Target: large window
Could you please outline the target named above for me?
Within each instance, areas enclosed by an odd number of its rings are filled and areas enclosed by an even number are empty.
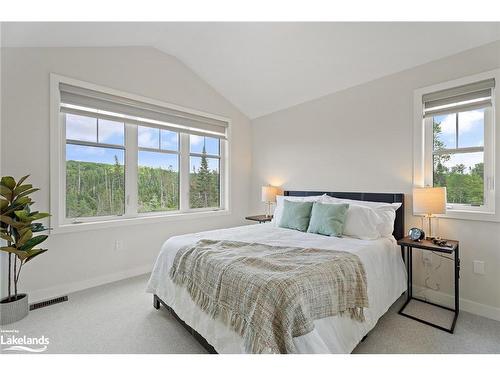
[[[110,90],[99,91],[88,87],[80,87],[61,82],[61,77],[55,80],[59,95],[58,106],[58,129],[52,134],[55,138],[62,135],[60,152],[52,155],[60,155],[56,169],[61,172],[55,176],[59,181],[51,191],[52,197],[58,197],[53,205],[55,209],[56,226],[87,223],[165,216],[227,209],[225,160],[228,141],[226,136],[228,120],[160,105],[156,102],[118,95]]]
[[[450,205],[454,204],[479,207],[485,204],[484,161],[484,144],[485,108],[481,108],[469,111],[459,112],[432,117],[433,135],[433,186],[447,187],[447,200]]]
[[[494,127],[494,94],[495,80],[491,78],[427,93],[421,96],[423,112],[424,134],[424,184],[428,186],[446,187],[449,213],[453,211],[495,213],[495,192],[494,185],[495,165],[494,160],[495,156],[494,143],[495,134]]]

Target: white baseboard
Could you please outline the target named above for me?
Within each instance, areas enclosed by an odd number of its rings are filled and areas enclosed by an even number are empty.
[[[32,303],[37,302],[56,297],[101,285],[144,274],[150,272],[153,267],[151,265],[147,265],[139,267],[91,279],[59,285],[49,288],[31,291],[28,292],[29,298],[29,302]]]
[[[460,311],[465,311],[473,314],[500,321],[500,308],[495,307],[479,303],[468,299],[460,298],[459,302],[460,304]],[[414,295],[417,295],[416,291],[418,287],[418,295],[428,298],[430,301],[445,305],[453,308],[454,302],[454,296],[449,294],[419,286],[414,285]]]

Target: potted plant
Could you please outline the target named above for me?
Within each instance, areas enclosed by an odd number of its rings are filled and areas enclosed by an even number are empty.
[[[31,194],[39,190],[30,184],[23,184],[29,175],[21,178],[16,182],[14,178],[10,176],[2,177],[0,181],[0,237],[6,242],[6,246],[0,247],[1,251],[8,253],[8,296],[0,301],[0,325],[9,324],[24,318],[28,314],[29,308],[27,294],[18,293],[18,284],[21,271],[24,264],[48,250],[35,248],[47,239],[48,235],[35,235],[35,233],[47,230],[42,223],[35,223],[35,221],[48,217],[49,213],[31,211],[30,207],[35,203],[31,198]]]

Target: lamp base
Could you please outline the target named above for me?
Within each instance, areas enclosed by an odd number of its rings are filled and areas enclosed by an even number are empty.
[[[266,216],[268,218],[272,217],[271,216],[271,207],[272,203],[270,202],[266,202],[267,208],[265,217]]]

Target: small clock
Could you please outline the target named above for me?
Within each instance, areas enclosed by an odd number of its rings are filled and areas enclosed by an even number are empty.
[[[422,229],[416,228],[411,228],[408,233],[409,236],[411,240],[415,241],[419,241],[425,238],[425,233]]]

